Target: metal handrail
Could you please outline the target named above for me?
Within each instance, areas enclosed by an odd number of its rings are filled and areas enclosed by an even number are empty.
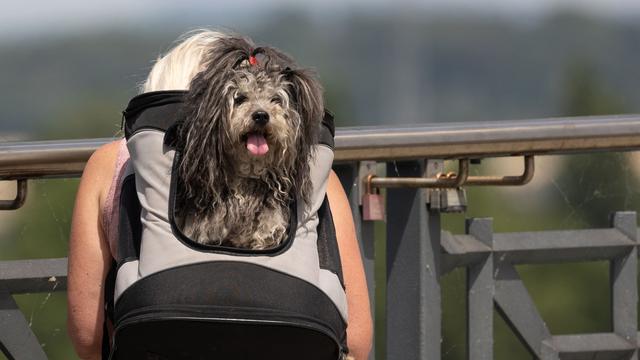
[[[578,152],[630,150],[640,147],[640,115],[619,115],[613,116],[559,118],[532,120],[435,124],[407,127],[386,127],[344,128],[337,132],[336,141],[336,160],[394,160],[406,158],[444,158],[478,158],[529,154],[536,155]]]
[[[339,128],[336,132],[335,160],[339,162],[366,160],[391,160],[424,158],[441,159],[477,158],[517,155],[562,154],[575,152],[618,151],[640,149],[640,115],[623,115],[617,116],[562,118],[535,120],[416,125],[412,126]],[[0,144],[0,180],[62,176],[67,177],[79,176],[85,163],[95,149],[113,139],[96,139],[29,142],[17,142]]]

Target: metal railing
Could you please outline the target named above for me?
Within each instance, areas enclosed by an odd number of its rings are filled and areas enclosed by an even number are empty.
[[[386,192],[387,224],[386,359],[439,359],[441,354],[441,277],[455,268],[467,268],[467,346],[469,359],[493,359],[493,309],[497,310],[536,359],[638,359],[637,289],[637,256],[638,238],[635,212],[619,212],[613,216],[610,228],[602,229],[532,232],[526,233],[493,233],[491,218],[467,219],[465,235],[455,235],[441,230],[440,212],[447,209],[442,204],[434,205],[435,194],[447,187],[474,185],[464,173],[463,162],[482,158],[504,156],[525,156],[533,167],[533,155],[640,150],[640,116],[616,116],[609,117],[567,118],[504,122],[392,127],[343,128],[337,130],[335,171],[339,176],[351,203],[372,301],[375,297],[373,232],[375,222],[362,220],[361,203],[367,178],[370,186],[381,187],[393,184]],[[609,333],[567,335],[559,336],[551,334],[518,275],[515,264],[589,261],[608,260],[611,268],[612,327]],[[66,259],[0,261],[0,349],[11,359],[42,359],[46,356],[11,295],[30,292],[60,291],[66,289]],[[91,139],[68,141],[22,142],[0,144],[0,180],[26,180],[36,178],[79,176],[93,150],[112,139]],[[461,160],[458,174],[443,175],[443,159]],[[387,163],[387,177],[372,178],[376,173],[376,161]],[[17,201],[27,195],[18,191]],[[426,190],[420,186],[442,187]],[[533,174],[525,172],[522,177],[530,178]]]

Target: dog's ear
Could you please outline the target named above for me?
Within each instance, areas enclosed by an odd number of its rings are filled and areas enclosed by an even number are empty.
[[[290,85],[288,90],[291,102],[294,108],[300,116],[300,129],[302,134],[298,138],[296,142],[297,155],[294,173],[294,185],[299,195],[304,201],[308,202],[311,190],[311,182],[309,176],[309,160],[312,154],[313,147],[318,141],[320,127],[324,112],[323,91],[322,87],[315,74],[308,70],[284,68],[283,73]]]
[[[180,147],[182,151],[179,168],[182,185],[181,194],[199,210],[203,210],[220,201],[221,191],[228,175],[225,170],[229,169],[224,152],[224,147],[228,142],[226,138],[227,134],[224,130],[224,125],[230,111],[230,106],[226,92],[230,90],[224,86],[224,79],[217,79],[213,81],[203,74],[198,76],[191,82],[192,89],[185,100],[184,110],[185,120],[180,129],[179,138]]]
[[[315,74],[309,70],[303,69],[292,69],[287,67],[283,71],[283,73],[290,84],[290,97],[293,101],[294,106],[296,110],[301,117],[303,124],[310,128],[318,128],[321,122],[324,112],[323,93],[323,89]]]

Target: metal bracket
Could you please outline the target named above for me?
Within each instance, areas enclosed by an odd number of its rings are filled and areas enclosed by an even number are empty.
[[[525,155],[524,160],[525,166],[523,174],[516,176],[469,176],[469,159],[459,159],[458,173],[440,174],[434,177],[418,178],[410,178],[396,177],[392,178],[386,177],[376,177],[371,180],[371,186],[381,188],[407,187],[418,188],[458,188],[464,186],[521,186],[530,182],[534,175],[534,159],[533,155]]]
[[[467,181],[469,169],[469,159],[459,159],[458,173],[457,175],[451,174],[448,176],[439,174],[434,177],[416,177],[412,178],[404,177],[376,177],[370,180],[373,187],[386,188],[396,188],[400,187],[419,188],[457,188],[463,185]]]
[[[535,163],[533,155],[524,155],[524,170],[522,174],[518,176],[473,176],[468,178],[465,185],[482,186],[520,186],[525,185],[530,182],[533,178],[535,170]]]
[[[24,205],[27,195],[28,186],[27,185],[27,179],[18,179],[16,182],[16,195],[15,199],[11,200],[0,200],[0,210],[14,210],[18,209]]]

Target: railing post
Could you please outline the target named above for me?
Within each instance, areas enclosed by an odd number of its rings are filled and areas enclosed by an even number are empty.
[[[493,276],[494,266],[492,253],[488,253],[485,258],[467,268],[467,334],[468,350],[467,359],[472,360],[493,360],[493,300],[495,292],[495,288]],[[492,218],[478,218],[466,220],[466,233],[472,236],[490,248],[493,248],[493,239]]]
[[[623,255],[613,259],[610,263],[610,273],[612,324],[613,331],[629,342],[637,347],[637,329],[638,325],[637,318],[638,291],[637,282],[638,263],[637,246],[633,246],[630,251]],[[637,241],[637,235],[636,212],[616,212],[613,216],[611,225],[627,236],[636,243]],[[634,360],[638,360],[638,351],[637,348],[629,359]]]
[[[441,347],[441,298],[439,277],[440,255],[440,219],[438,213],[427,213],[424,190],[407,188],[390,188],[387,193],[387,301],[386,305],[387,319],[387,360],[440,359]],[[424,168],[421,162],[412,161],[388,162],[387,177],[415,177],[424,175]]]

